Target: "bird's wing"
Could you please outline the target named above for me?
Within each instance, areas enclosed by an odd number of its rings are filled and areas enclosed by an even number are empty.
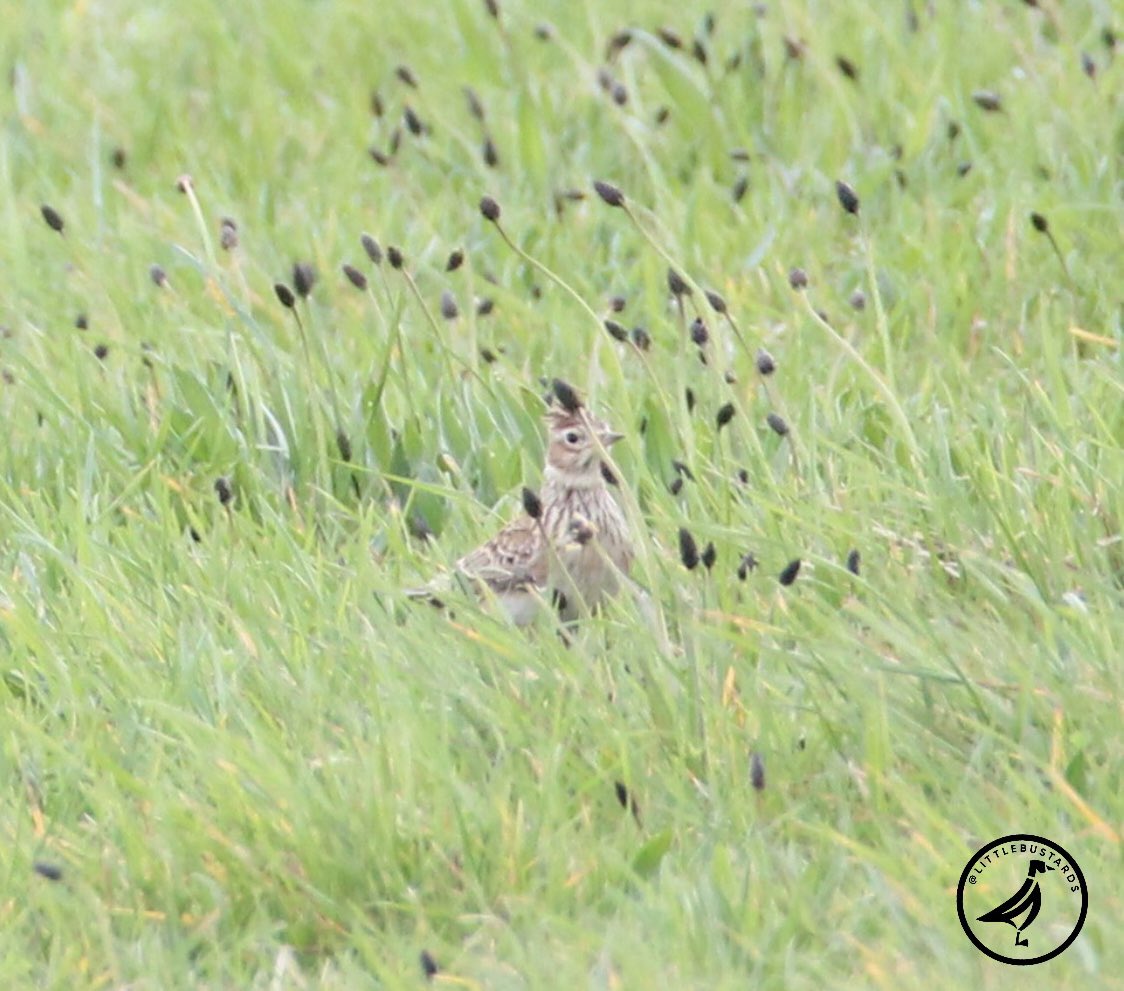
[[[1024,879],[1023,883],[1016,893],[982,916],[978,917],[977,921],[1004,922],[1015,925],[1012,920],[1022,913],[1026,907],[1025,901],[1031,893],[1031,888],[1037,886],[1037,881],[1028,878]]]
[[[1035,881],[1033,888],[1029,895],[1028,901],[1030,909],[1027,915],[1021,924],[1017,928],[1021,931],[1028,928],[1040,912],[1042,899],[1041,890],[1039,883]]]
[[[528,516],[523,516],[511,523],[489,541],[460,559],[456,564],[456,570],[470,577],[484,582],[497,592],[534,585],[540,586],[546,583],[549,563],[545,538],[539,524]]]

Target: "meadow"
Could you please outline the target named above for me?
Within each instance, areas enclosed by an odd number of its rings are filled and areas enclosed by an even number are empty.
[[[1106,3],[828,3],[519,2],[45,0],[6,7],[0,116],[0,988],[24,989],[575,988],[759,989],[1124,986],[1124,711],[1124,95],[1121,11]],[[404,598],[520,511],[520,490],[541,481],[545,398],[562,379],[627,437],[612,450],[620,497],[641,540],[635,576],[651,595],[647,613],[624,597],[562,639],[549,619],[521,631],[462,593],[443,611]],[[956,919],[956,880],[977,847],[1015,831],[1049,836],[1076,855],[1089,882],[1089,917],[1072,947],[1038,968],[1007,967],[978,953]],[[686,530],[704,562],[681,553]]]

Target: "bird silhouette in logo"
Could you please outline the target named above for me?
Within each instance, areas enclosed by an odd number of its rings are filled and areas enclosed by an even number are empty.
[[[1040,859],[1032,859],[1029,863],[1027,876],[1016,893],[982,916],[978,917],[977,921],[1007,923],[1015,929],[1015,946],[1029,946],[1028,940],[1023,937],[1023,933],[1037,917],[1041,908],[1041,893],[1039,881],[1035,875],[1055,870]],[[1024,916],[1021,923],[1016,921],[1020,916]]]

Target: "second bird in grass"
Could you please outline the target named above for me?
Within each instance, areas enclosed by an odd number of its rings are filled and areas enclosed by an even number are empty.
[[[633,550],[626,520],[606,482],[602,462],[603,451],[623,437],[579,406],[572,409],[553,408],[547,412],[548,444],[543,483],[538,499],[525,497],[526,512],[481,546],[456,561],[455,570],[487,594],[495,597],[516,626],[530,624],[545,601],[554,604],[565,622],[597,608],[606,597],[615,594],[631,566]],[[431,586],[410,593],[433,599],[436,589]]]

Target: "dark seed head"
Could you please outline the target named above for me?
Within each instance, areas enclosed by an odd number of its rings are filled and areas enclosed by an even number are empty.
[[[494,223],[499,221],[501,213],[500,207],[496,200],[489,196],[485,196],[480,200],[479,207],[480,211],[483,217],[487,220]]]
[[[1002,110],[1002,101],[1000,95],[994,91],[984,90],[979,90],[972,93],[972,100],[982,109],[987,112],[998,112]]]
[[[498,360],[496,353],[486,346],[485,347],[481,347],[479,352],[482,360],[487,364],[492,364]]]
[[[732,420],[735,414],[736,409],[733,402],[728,402],[719,408],[716,414],[716,424],[719,431]]]
[[[176,179],[175,187],[179,192],[186,195],[193,190],[194,184],[192,176],[186,173],[181,175]]]
[[[541,498],[535,491],[525,486],[522,490],[522,501],[524,509],[528,516],[535,520],[541,519],[543,508]]]
[[[654,119],[657,126],[662,126],[669,119],[671,111],[669,107],[665,106],[662,106],[656,110]]]
[[[43,861],[36,861],[33,865],[33,869],[36,873],[50,881],[61,881],[63,874],[62,868],[55,864]]]
[[[684,478],[676,476],[671,482],[668,487],[670,493],[674,496],[678,496],[684,485]]]
[[[562,379],[554,378],[551,384],[553,394],[559,405],[568,412],[574,413],[580,409],[582,404],[574,387]]]
[[[844,56],[836,56],[836,65],[842,74],[847,78],[855,82],[858,79],[859,73],[857,66],[849,59]]]
[[[374,146],[368,147],[368,154],[375,163],[383,167],[388,166],[392,159],[391,155]]]
[[[231,217],[223,217],[220,222],[220,244],[223,249],[227,251],[233,250],[239,243],[239,236],[236,222]]]
[[[737,569],[737,576],[740,581],[745,581],[749,573],[755,570],[758,566],[758,562],[753,552],[748,552],[742,556]]]
[[[486,166],[490,168],[496,168],[499,164],[499,157],[497,148],[491,136],[486,136],[483,143],[482,150],[482,157]]]
[[[691,290],[688,284],[678,272],[671,268],[667,269],[667,285],[670,292],[673,296],[677,298],[691,295]]]
[[[166,272],[159,264],[153,264],[149,270],[149,274],[150,278],[155,285],[162,288],[167,285],[168,279]]]
[[[709,333],[707,327],[700,317],[696,317],[690,327],[690,334],[692,342],[699,347],[705,346],[709,340]]]
[[[681,460],[676,459],[672,461],[672,469],[680,476],[682,476],[694,482],[695,478],[689,466]]]
[[[441,314],[447,320],[454,320],[459,314],[459,309],[454,296],[451,291],[446,290],[441,293],[440,306]]]
[[[681,561],[688,570],[696,568],[699,562],[699,554],[695,538],[686,527],[681,527],[678,534],[679,550]]]
[[[715,563],[717,558],[717,554],[715,546],[713,542],[708,542],[701,555],[700,559],[705,568],[710,571]]]
[[[974,165],[970,160],[959,163],[956,170],[958,177],[963,177],[969,174],[973,166]]]
[[[692,46],[691,50],[692,56],[699,63],[704,66],[708,64],[708,53],[701,39],[695,38],[692,42]]]
[[[541,22],[534,27],[534,35],[536,39],[543,42],[547,42],[552,40],[554,36],[554,29],[550,24]]]
[[[961,132],[961,127],[957,121],[950,121],[947,126],[946,134],[949,141],[953,141],[957,139]]]
[[[631,332],[632,341],[639,351],[649,351],[651,344],[651,337],[647,330],[641,326],[635,326]]]
[[[1096,63],[1089,53],[1083,51],[1081,54],[1081,61],[1083,72],[1091,79],[1096,78],[1097,68]]]
[[[500,15],[499,7],[497,0],[485,0],[485,8],[487,12],[493,19],[498,20]]]
[[[848,571],[857,576],[860,574],[861,555],[858,549],[852,549],[848,554],[846,560],[846,566]]]
[[[295,308],[296,299],[291,289],[283,283],[279,282],[274,284],[274,291],[280,303],[285,307],[291,309]]]
[[[41,213],[48,226],[55,232],[62,233],[65,225],[62,217],[55,209],[45,204],[41,206]]]
[[[838,200],[845,211],[850,214],[857,214],[859,211],[860,201],[854,189],[848,183],[838,180],[835,185]]]
[[[372,90],[370,95],[369,104],[372,115],[377,118],[382,118],[385,112],[385,107],[381,95],[378,90]]]
[[[103,343],[100,343],[95,346],[94,351],[95,357],[99,360],[103,361],[108,356],[109,348],[107,344]]]
[[[408,131],[415,136],[421,136],[426,133],[427,127],[411,106],[405,105],[403,109],[403,120]]]
[[[780,436],[786,436],[789,432],[789,426],[785,420],[778,414],[774,412],[770,412],[767,417],[767,423],[774,432]]]
[[[744,197],[748,190],[749,180],[747,175],[743,173],[735,181],[731,190],[731,195],[734,202],[739,203]]]
[[[398,270],[402,269],[404,265],[404,258],[400,250],[394,245],[387,246],[387,258],[388,262],[393,269]]]
[[[628,91],[625,85],[618,81],[614,81],[610,89],[610,93],[614,103],[619,106],[623,106],[627,104],[628,100]]]
[[[483,105],[474,89],[469,86],[463,86],[463,92],[470,115],[479,121],[483,122],[485,118],[485,111]]]
[[[1049,226],[1047,218],[1043,214],[1036,212],[1031,212],[1030,219],[1033,227],[1037,232],[1045,234],[1049,232]]]
[[[626,28],[615,33],[610,39],[607,45],[606,52],[606,59],[611,60],[621,51],[630,44],[633,39],[632,32]]]
[[[850,296],[849,301],[852,308],[858,311],[864,310],[866,305],[866,298],[864,292],[860,289],[856,289]]]
[[[628,332],[622,325],[611,319],[604,319],[603,324],[605,329],[613,339],[619,342],[625,342],[628,338]]]
[[[346,463],[350,463],[352,459],[353,451],[351,442],[349,436],[341,428],[337,430],[336,437],[337,449],[339,453],[341,460]]]
[[[464,252],[460,249],[455,249],[448,257],[445,268],[445,272],[453,272],[457,270],[463,265],[464,259]]]
[[[696,397],[692,387],[686,387],[685,392],[685,402],[688,412],[693,412],[696,404]]]
[[[367,233],[363,233],[360,238],[361,244],[370,261],[376,265],[380,265],[383,257],[382,249],[374,237]]]
[[[806,49],[806,44],[803,40],[785,36],[783,40],[786,56],[789,59],[794,61],[799,60],[803,57]]]
[[[395,74],[399,80],[411,88],[417,88],[418,85],[417,80],[409,66],[403,64],[396,67]]]
[[[420,954],[419,959],[423,974],[426,979],[430,980],[438,974],[440,968],[432,954],[427,950],[423,949]]]
[[[214,481],[214,489],[221,505],[225,506],[230,504],[234,496],[232,485],[229,479],[225,476],[221,476]]]
[[[674,49],[681,49],[683,46],[682,38],[675,32],[669,28],[663,27],[659,27],[656,32],[661,41],[668,47]]]
[[[619,313],[623,311],[626,305],[626,300],[624,296],[620,295],[613,295],[608,301],[611,312],[615,313]]]
[[[801,568],[801,559],[795,559],[788,564],[781,572],[778,579],[782,586],[791,586],[795,581]]]
[[[751,784],[754,790],[759,791],[763,791],[766,785],[765,769],[763,759],[759,753],[756,752],[752,755],[750,771]]]
[[[293,264],[292,277],[294,288],[299,296],[306,298],[310,293],[317,279],[317,275],[312,265],[305,262],[298,262]]]
[[[727,304],[723,297],[715,291],[707,289],[705,293],[707,300],[714,311],[719,314],[726,314],[728,311]]]
[[[755,362],[757,370],[762,376],[770,376],[776,369],[775,361],[771,354],[763,348],[759,348],[755,357]]]
[[[346,263],[342,265],[342,271],[350,283],[356,288],[360,290],[365,290],[368,285],[367,277],[355,267]]]
[[[794,267],[789,271],[788,280],[791,288],[795,290],[801,290],[807,287],[808,283],[808,278],[806,273],[802,268]]]
[[[127,155],[124,148],[119,146],[113,149],[111,157],[111,162],[116,169],[120,170],[124,169],[127,162]]]
[[[495,305],[494,300],[490,297],[481,297],[476,304],[476,316],[485,317],[493,312]]]
[[[84,313],[79,313],[75,319],[75,327],[80,330],[84,330],[88,329],[88,316]]]
[[[612,207],[623,207],[625,199],[623,192],[617,187],[609,183],[600,180],[596,180],[593,185],[595,190],[604,203]]]

